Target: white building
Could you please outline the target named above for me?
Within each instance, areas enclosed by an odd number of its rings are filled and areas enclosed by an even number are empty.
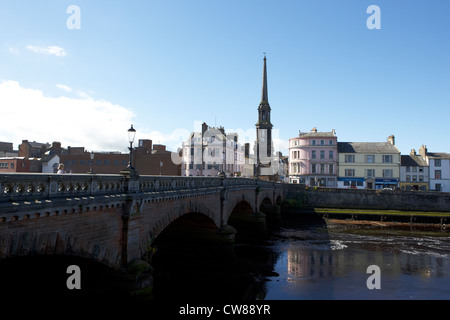
[[[435,191],[450,192],[450,154],[444,153],[428,152],[426,146],[422,145],[419,151],[420,155],[425,159],[429,166],[429,190]]]
[[[220,172],[224,172],[226,176],[241,176],[245,160],[244,147],[238,143],[238,135],[235,133],[226,134],[223,127],[216,128],[207,126],[206,123],[202,123],[202,132],[192,132],[187,140],[182,145],[182,176],[217,176]]]
[[[45,156],[41,159],[42,165],[42,173],[56,173],[58,170],[58,166],[60,162],[60,156],[57,154],[48,154],[47,155],[48,151]]]

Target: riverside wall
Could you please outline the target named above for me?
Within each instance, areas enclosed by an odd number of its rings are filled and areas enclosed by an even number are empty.
[[[303,207],[318,208],[369,209],[382,210],[422,211],[435,212],[450,212],[450,193],[412,191],[408,192],[399,190],[362,190],[348,189],[326,188],[308,188],[303,185],[290,184],[286,185],[285,198],[297,200]]]

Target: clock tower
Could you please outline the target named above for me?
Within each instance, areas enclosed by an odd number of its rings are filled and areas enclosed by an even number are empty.
[[[272,135],[272,129],[273,125],[271,123],[271,109],[268,100],[267,75],[266,56],[264,56],[263,73],[262,94],[261,101],[258,107],[258,120],[256,124],[256,136],[255,151],[257,167],[256,172],[257,175],[264,175],[262,168],[270,168],[273,154]]]

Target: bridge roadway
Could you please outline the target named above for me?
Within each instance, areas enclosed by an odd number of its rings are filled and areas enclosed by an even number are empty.
[[[64,254],[82,257],[103,263],[115,269],[125,266],[134,259],[140,259],[159,234],[178,218],[193,213],[208,217],[209,228],[214,232],[230,240],[234,240],[234,230],[227,225],[229,217],[233,214],[260,215],[260,208],[273,206],[284,197],[283,185],[278,183],[244,178],[152,176],[77,174],[30,174],[13,173],[0,175],[0,259],[9,257],[33,254]]]

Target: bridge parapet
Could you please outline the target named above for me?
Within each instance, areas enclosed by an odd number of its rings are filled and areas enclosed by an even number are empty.
[[[19,201],[41,200],[72,197],[86,197],[90,196],[128,193],[130,189],[126,185],[131,180],[123,175],[109,175],[105,174],[101,175],[89,174],[46,174],[34,173],[28,174],[16,173],[0,175],[0,203]],[[273,188],[275,184],[273,182],[244,178],[197,177],[157,176],[140,176],[135,179],[131,179],[136,183],[136,187],[132,189],[135,193],[142,192],[154,192],[226,187],[250,187]]]
[[[16,173],[12,174],[4,174],[0,175],[0,203],[15,201],[36,200],[41,200],[66,197],[81,197],[106,194],[115,194],[124,192],[125,180],[123,176],[119,175],[103,175],[71,174],[62,175],[54,174],[25,174]]]

